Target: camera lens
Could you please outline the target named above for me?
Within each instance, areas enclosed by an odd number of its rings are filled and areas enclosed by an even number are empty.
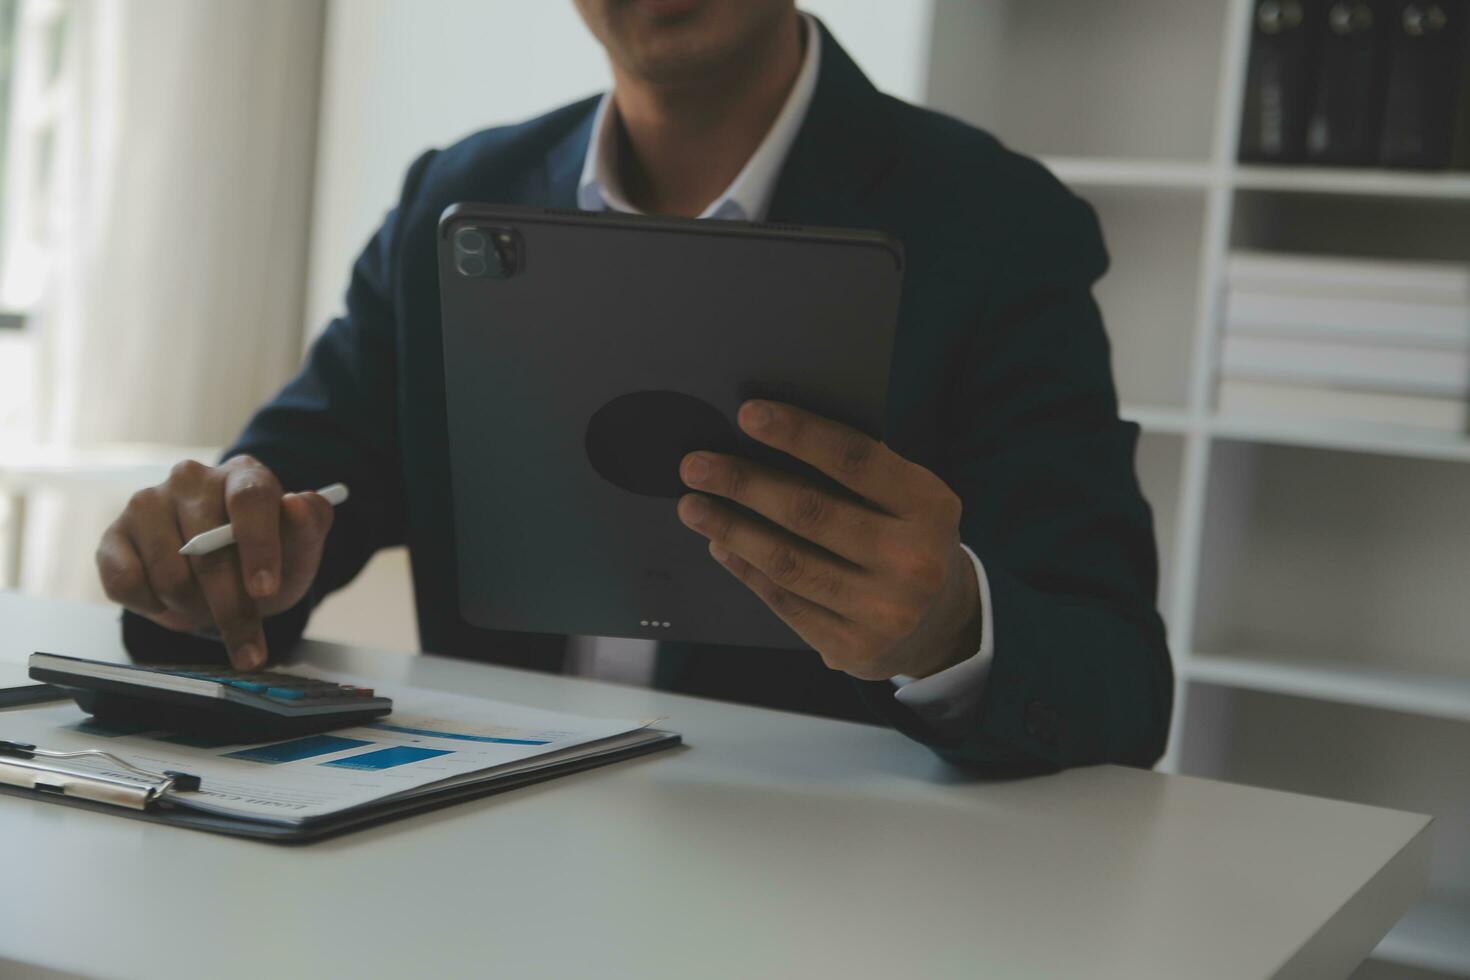
[[[488,270],[488,266],[484,257],[472,254],[462,254],[456,258],[456,266],[461,275],[477,278],[485,276]]]
[[[474,228],[466,227],[458,230],[455,235],[455,242],[457,249],[464,253],[480,254],[484,252],[487,243],[485,235]]]
[[[519,274],[524,264],[520,235],[512,228],[470,225],[466,224],[455,229],[451,234],[454,267],[461,276],[472,278],[507,279]]]

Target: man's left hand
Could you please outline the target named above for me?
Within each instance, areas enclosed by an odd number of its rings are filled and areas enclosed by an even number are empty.
[[[685,494],[678,503],[679,518],[709,540],[709,553],[753,591],[832,667],[864,680],[882,680],[898,675],[926,677],[972,656],[979,648],[982,610],[973,566],[959,544],[960,499],[940,478],[859,431],[786,404],[753,400],[741,406],[737,421],[750,437],[808,463],[858,495],[862,502],[841,498],[798,476],[739,457],[704,451],[688,454],[681,463],[681,479],[700,493]],[[754,519],[719,498],[739,503],[778,526]]]

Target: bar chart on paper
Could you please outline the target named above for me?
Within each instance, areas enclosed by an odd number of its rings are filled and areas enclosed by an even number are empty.
[[[316,735],[288,741],[255,747],[225,754],[225,758],[238,759],[272,765],[277,765],[372,745],[370,741],[332,735]]]
[[[414,746],[394,746],[358,755],[350,756],[324,763],[323,765],[337,768],[367,771],[380,771],[414,763],[429,759],[452,754],[451,751]]]

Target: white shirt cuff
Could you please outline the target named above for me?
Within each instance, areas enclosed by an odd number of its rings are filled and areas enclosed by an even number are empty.
[[[993,657],[994,649],[994,621],[988,577],[980,560],[970,548],[962,544],[963,549],[973,564],[978,585],[982,620],[980,648],[972,657],[920,680],[901,674],[890,679],[896,687],[895,698],[910,708],[941,735],[962,733],[962,725],[978,707]]]

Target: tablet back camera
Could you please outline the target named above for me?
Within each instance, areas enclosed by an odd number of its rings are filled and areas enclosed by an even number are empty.
[[[469,278],[508,279],[521,269],[523,261],[521,239],[513,229],[497,227],[465,226],[458,227],[453,235],[455,266],[460,275]]]

